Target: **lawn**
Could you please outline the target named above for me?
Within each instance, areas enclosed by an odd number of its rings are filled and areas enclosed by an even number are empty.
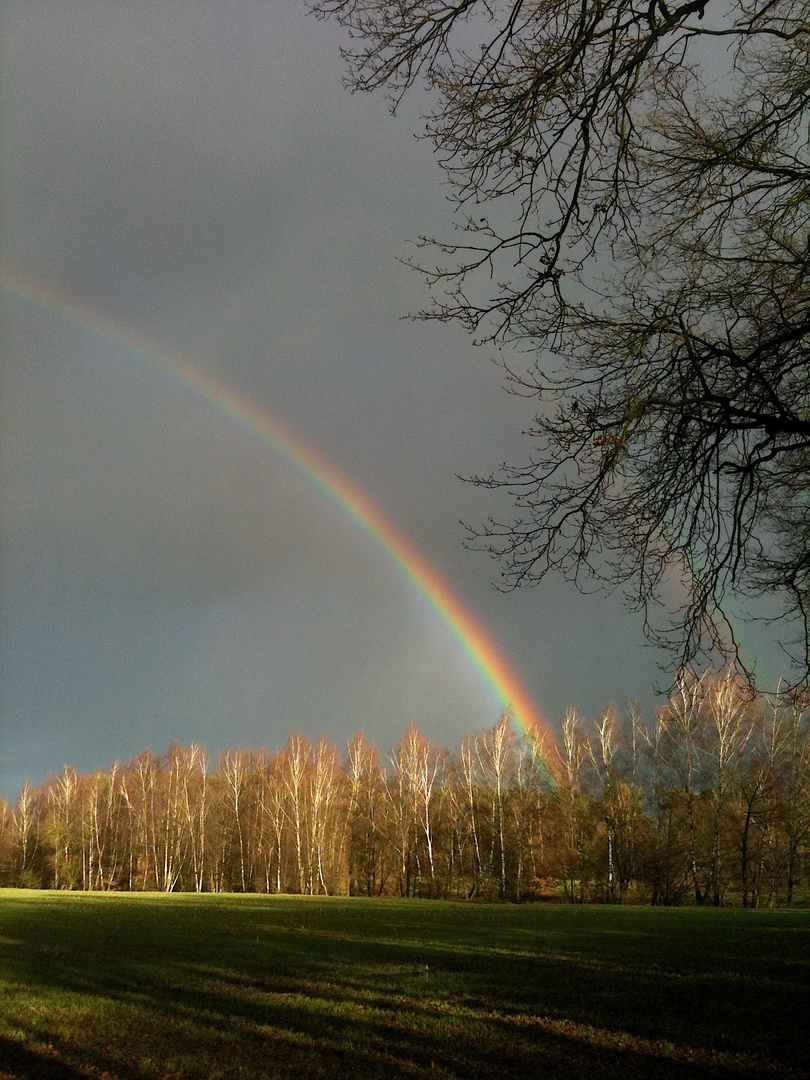
[[[575,1078],[810,1076],[810,912],[492,905],[439,902],[299,897],[75,894],[4,890],[0,892],[0,1079],[67,1080],[74,1078],[360,1077]]]

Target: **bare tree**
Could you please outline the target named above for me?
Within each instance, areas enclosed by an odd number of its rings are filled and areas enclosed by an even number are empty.
[[[712,787],[714,798],[714,814],[712,856],[709,881],[714,905],[720,906],[723,886],[723,877],[721,833],[723,829],[728,791],[733,779],[733,772],[751,735],[751,729],[747,707],[748,702],[734,679],[733,674],[729,670],[724,677],[709,684],[707,697],[708,729],[707,752],[713,768]]]
[[[342,847],[342,837],[338,836],[337,819],[335,812],[337,808],[339,785],[339,769],[336,747],[322,735],[314,750],[310,775],[309,808],[309,892],[313,895],[320,889],[326,895],[330,892],[325,876],[327,872],[334,889],[336,876],[331,866],[327,871],[326,860],[328,855],[331,864],[335,864],[336,856]]]
[[[15,874],[17,885],[31,884],[36,882],[35,873],[35,860],[39,839],[39,818],[37,813],[36,798],[30,783],[26,781],[19,791],[15,808],[12,814],[12,819],[14,828]]]
[[[688,829],[689,866],[695,900],[699,905],[704,899],[704,892],[698,871],[696,831],[696,801],[701,765],[701,749],[706,689],[706,678],[698,678],[692,671],[681,671],[676,675],[675,687],[668,697],[669,704],[662,714],[666,721],[667,747],[667,763],[677,778],[685,795]]]
[[[778,815],[777,778],[787,745],[789,728],[783,703],[777,693],[771,704],[771,708],[752,711],[750,719],[750,735],[745,753],[741,755],[732,779],[735,797],[739,851],[740,883],[743,907],[757,907],[765,870],[766,850],[770,845]]]
[[[506,793],[510,785],[515,762],[515,743],[512,723],[508,714],[503,713],[494,727],[479,740],[477,745],[482,772],[490,786],[492,794],[492,823],[490,857],[490,870],[493,868],[493,857],[496,841],[498,848],[499,896],[502,900],[506,896],[507,882],[506,851],[504,830],[505,804]]]
[[[350,894],[356,893],[362,888],[369,897],[381,893],[388,877],[385,856],[387,845],[384,815],[385,786],[377,748],[360,732],[353,737],[347,748],[347,765],[348,789],[347,793],[348,869]]]
[[[277,893],[282,891],[284,879],[283,865],[284,853],[284,841],[287,823],[285,808],[284,756],[280,751],[271,756],[264,773],[264,783],[261,789],[262,806],[268,822],[268,841],[271,846],[267,858],[267,876],[269,892],[270,866],[275,863],[275,889]]]
[[[568,708],[562,724],[562,743],[558,749],[560,780],[555,794],[562,821],[564,866],[561,873],[569,899],[572,903],[584,900],[585,862],[582,803],[580,787],[582,767],[586,750],[581,721],[574,708]]]
[[[12,844],[13,818],[11,809],[6,799],[0,796],[0,882],[10,882],[12,878]]]
[[[810,834],[810,719],[807,695],[790,694],[785,702],[789,712],[789,721],[786,745],[786,759],[780,773],[780,790],[783,818],[788,838],[787,865],[787,903],[792,903],[794,898],[794,888],[801,865],[801,849]]]
[[[502,563],[505,585],[533,584],[554,568],[575,579],[624,585],[629,601],[651,615],[674,575],[685,583],[687,600],[650,634],[675,649],[683,667],[704,650],[739,656],[723,607],[726,592],[772,595],[783,618],[776,631],[783,644],[795,642],[796,680],[810,672],[807,613],[810,557],[810,389],[807,243],[810,167],[805,151],[810,86],[806,79],[807,7],[795,0],[699,0],[563,4],[550,0],[310,0],[317,14],[334,17],[352,32],[346,55],[351,89],[388,89],[394,107],[419,79],[430,91],[424,136],[433,143],[457,212],[455,237],[441,242],[423,238],[420,263],[434,298],[423,318],[460,321],[480,341],[512,349],[504,365],[511,390],[539,401],[528,460],[477,482],[511,491],[520,515],[476,534]]]
[[[435,886],[435,863],[433,845],[432,795],[439,762],[434,751],[413,720],[397,746],[389,754],[394,776],[387,778],[386,791],[394,828],[393,843],[399,857],[400,895],[416,895],[421,889],[423,873],[422,868],[423,853],[427,855],[431,880],[431,895]],[[421,844],[422,836],[426,842],[424,852]]]
[[[122,766],[81,776],[69,767],[37,788],[24,784],[12,808],[0,799],[0,885],[89,889],[341,892],[414,896],[497,896],[514,901],[563,894],[574,903],[597,898],[649,900],[653,903],[741,903],[746,907],[794,900],[796,889],[807,884],[810,825],[810,733],[806,696],[792,692],[750,700],[731,672],[718,677],[681,672],[666,707],[646,730],[636,709],[626,726],[612,707],[603,710],[588,739],[576,711],[567,711],[553,770],[548,733],[518,732],[505,715],[489,730],[463,739],[457,758],[451,759],[411,724],[391,754],[391,769],[382,769],[375,746],[359,734],[348,745],[345,771],[330,740],[293,735],[281,751],[228,750],[209,777],[205,750],[172,745],[159,759],[146,751]]]
[[[544,810],[548,803],[548,794],[556,789],[559,780],[554,767],[554,740],[548,728],[535,727],[524,734],[522,758],[527,762],[528,782],[531,807],[526,828],[526,836],[534,881],[538,884],[548,874],[545,862],[544,825]]]
[[[179,745],[172,743],[166,756],[166,764],[159,772],[159,782],[157,786],[160,796],[157,806],[159,816],[154,820],[155,852],[155,868],[158,887],[164,892],[173,892],[180,882],[183,868],[184,810],[183,775],[185,769],[185,753]]]
[[[689,885],[694,892],[694,873],[693,842],[683,844],[682,830],[679,826],[679,792],[671,789],[667,782],[670,775],[675,776],[668,764],[673,738],[668,710],[659,710],[651,729],[641,729],[648,768],[645,778],[647,812],[652,816],[652,828],[648,833],[643,872],[651,890],[651,904],[668,906],[680,902],[688,893]]]
[[[206,825],[208,810],[208,765],[206,751],[196,743],[192,743],[184,754],[179,782],[180,786],[180,801],[190,854],[191,868],[195,891],[202,892],[205,886],[206,858]]]
[[[128,771],[133,774],[133,781],[128,790],[137,823],[136,835],[131,838],[132,847],[135,852],[136,875],[140,880],[142,892],[149,887],[151,863],[153,887],[158,887],[158,863],[155,812],[155,797],[157,781],[157,768],[152,752],[148,750],[135,756],[130,763]]]
[[[546,777],[550,776],[548,768],[548,733],[537,729],[524,729],[516,740],[515,749],[515,763],[509,801],[513,824],[511,845],[514,850],[514,893],[516,902],[520,902],[526,894],[528,882],[533,888],[537,881],[539,866],[542,862],[542,836],[543,822],[541,808],[542,794],[545,788]]]
[[[604,709],[599,723],[594,722],[596,741],[596,751],[590,741],[587,747],[590,760],[601,787],[604,811],[607,846],[607,892],[610,902],[616,902],[616,875],[615,871],[617,823],[616,818],[617,786],[619,782],[616,772],[614,760],[618,751],[617,740],[618,717],[612,708]]]
[[[307,789],[307,779],[311,764],[312,750],[309,740],[295,732],[288,741],[283,758],[284,765],[283,780],[287,797],[287,815],[292,827],[295,844],[295,859],[298,893],[305,893],[307,878],[305,856],[306,852],[305,845],[308,812]]]
[[[423,737],[413,722],[408,732],[410,774],[418,816],[424,837],[430,876],[430,899],[438,896],[436,868],[436,852],[437,820],[440,816],[442,791],[441,782],[447,757]]]
[[[78,863],[79,855],[76,849],[76,828],[78,816],[80,812],[77,802],[79,783],[75,769],[66,765],[59,776],[49,785],[48,797],[51,808],[51,827],[54,846],[54,887],[74,888],[79,878]]]
[[[247,788],[250,771],[250,756],[246,750],[234,750],[224,753],[221,764],[221,771],[224,778],[228,809],[232,819],[238,844],[239,870],[239,880],[242,892],[247,892],[250,876],[248,872],[248,839],[246,835],[245,821]]]
[[[98,888],[103,891],[117,885],[127,838],[123,835],[124,829],[122,812],[121,766],[116,761],[107,772],[97,772],[90,779],[85,791],[86,798],[84,807],[87,818],[86,836],[87,840],[88,884],[90,889]],[[61,796],[65,797],[70,793],[63,789]],[[67,775],[63,774],[64,783],[69,783]]]
[[[483,885],[485,870],[482,858],[482,841],[480,835],[480,756],[477,746],[477,736],[469,735],[462,740],[459,753],[460,775],[464,788],[468,826],[472,840],[472,849],[474,857],[472,880],[468,895],[468,899],[478,895]]]

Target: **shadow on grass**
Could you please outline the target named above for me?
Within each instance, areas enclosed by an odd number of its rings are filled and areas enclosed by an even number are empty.
[[[599,1080],[808,1077],[803,1033],[808,984],[801,933],[788,949],[768,960],[770,944],[748,935],[748,954],[731,952],[718,932],[731,922],[703,923],[698,942],[684,935],[658,944],[628,930],[649,920],[636,914],[580,917],[497,909],[503,923],[525,920],[530,928],[509,939],[509,926],[475,926],[488,910],[424,907],[425,931],[409,907],[224,901],[109,901],[54,897],[3,908],[5,938],[0,940],[0,976],[9,994],[0,1000],[3,1022],[21,1043],[6,1039],[0,1046],[28,1056],[0,1069],[26,1080],[90,1076],[176,1078],[389,1078],[393,1075],[481,1080],[534,1077]],[[584,939],[580,926],[624,926],[628,941],[617,941],[601,930]],[[731,958],[721,964],[715,958],[721,945]],[[49,1044],[61,1055],[55,1061],[45,1055]]]
[[[12,1040],[0,1037],[0,1080],[11,1077],[15,1080],[86,1080],[87,1073],[83,1070],[75,1068],[50,1055],[30,1050]]]
[[[391,1075],[465,1078],[469,1080],[520,1077],[621,1080],[645,1077],[666,1080],[807,1075],[749,1057],[708,1053],[631,1037],[569,1020],[507,1015],[480,1004],[436,998],[421,990],[409,994],[359,989],[311,979],[247,977],[234,971],[207,972],[176,966],[162,971],[159,985],[145,978],[126,986],[126,979],[63,969],[59,973],[28,969],[28,991],[80,999],[90,1016],[100,1017],[78,1029],[55,1029],[51,1015],[48,1041],[64,1060],[55,1061],[5,1040],[0,1045],[0,1066],[21,1080],[62,1080],[106,1072],[123,1080],[139,1077],[352,1077],[390,1080]]]

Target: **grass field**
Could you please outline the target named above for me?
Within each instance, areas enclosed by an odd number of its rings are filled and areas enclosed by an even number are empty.
[[[810,1076],[810,912],[480,905],[417,901],[232,896],[60,894],[4,890],[0,892],[0,1076],[38,1080],[153,1077],[554,1077],[577,1078]]]

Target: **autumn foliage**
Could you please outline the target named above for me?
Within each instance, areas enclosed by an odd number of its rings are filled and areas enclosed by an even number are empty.
[[[453,754],[432,744],[413,722],[384,762],[375,744],[358,732],[342,752],[324,735],[315,742],[296,732],[276,751],[236,748],[221,754],[213,767],[203,747],[173,745],[159,758],[149,750],[88,776],[68,766],[38,787],[24,784],[13,806],[0,803],[0,884],[61,889],[279,893],[622,902],[762,905],[803,900],[810,875],[810,726],[807,702],[794,696],[752,699],[728,676],[717,678],[679,675],[667,706],[647,725],[634,707],[624,717],[611,708],[589,723],[569,709],[555,742],[548,733],[519,734],[505,714],[490,730],[466,736]]]

